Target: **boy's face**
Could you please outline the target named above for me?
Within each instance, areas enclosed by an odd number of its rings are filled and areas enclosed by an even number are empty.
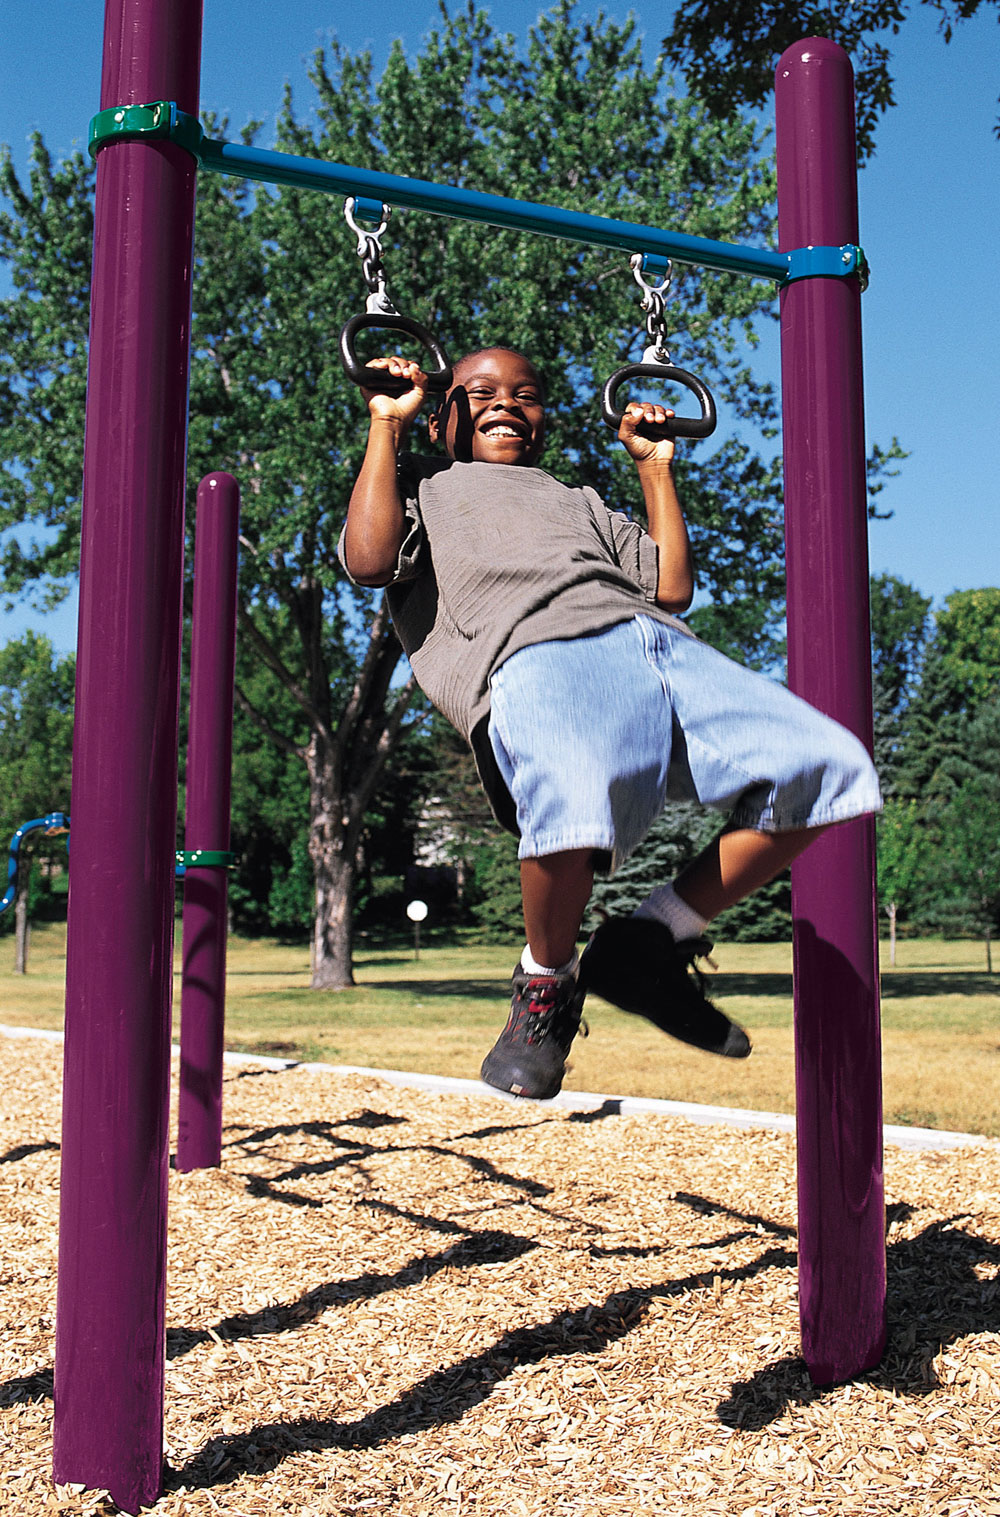
[[[501,349],[490,349],[461,360],[456,366],[453,383],[440,412],[429,417],[430,440],[443,445],[450,458],[464,462],[479,461],[530,466],[540,457],[544,443],[545,421],[544,393],[535,367],[521,355]]]

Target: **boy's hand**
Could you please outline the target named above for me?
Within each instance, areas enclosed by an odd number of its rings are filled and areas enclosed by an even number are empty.
[[[651,402],[631,402],[626,406],[617,436],[636,463],[647,462],[670,464],[674,456],[675,447],[674,438],[664,432],[657,436],[652,429],[664,427],[674,414],[673,410]]]
[[[409,361],[395,355],[371,359],[367,366],[374,369],[385,369],[389,374],[409,381],[411,388],[396,397],[362,388],[362,395],[367,404],[372,421],[386,421],[395,424],[403,434],[408,431],[422,407],[427,388],[427,376],[415,361]]]

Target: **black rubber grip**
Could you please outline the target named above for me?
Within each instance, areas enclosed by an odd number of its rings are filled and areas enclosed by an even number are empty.
[[[413,319],[402,315],[384,315],[367,312],[351,317],[340,333],[340,356],[345,371],[352,382],[374,392],[397,396],[410,389],[409,381],[363,363],[355,351],[355,344],[358,333],[368,328],[402,332],[418,339],[435,364],[434,370],[428,374],[428,391],[441,395],[450,388],[452,381],[452,369],[441,347],[430,332]]]
[[[717,423],[716,407],[712,395],[700,379],[688,372],[670,365],[643,362],[625,366],[608,379],[602,393],[602,412],[605,423],[618,432],[625,412],[616,408],[617,390],[628,380],[641,377],[656,378],[668,383],[679,384],[694,394],[701,404],[701,417],[674,416],[666,421],[664,430],[675,437],[706,438],[715,430]]]

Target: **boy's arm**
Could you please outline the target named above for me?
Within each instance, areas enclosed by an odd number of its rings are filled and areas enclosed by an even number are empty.
[[[372,365],[409,379],[413,388],[396,398],[363,390],[370,414],[370,426],[365,458],[350,498],[343,539],[342,556],[351,576],[357,583],[377,587],[390,583],[396,572],[399,552],[409,527],[397,481],[398,455],[426,394],[426,377],[416,364],[392,358],[372,360]]]
[[[665,436],[654,439],[638,431],[643,423],[662,426],[673,413],[653,403],[632,402],[626,408],[618,436],[636,464],[647,512],[648,533],[658,548],[657,604],[669,611],[679,613],[687,610],[693,597],[694,577],[689,538],[676,490],[672,469],[674,439]]]

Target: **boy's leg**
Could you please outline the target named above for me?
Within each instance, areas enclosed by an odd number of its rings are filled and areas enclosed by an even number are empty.
[[[521,866],[522,899],[528,949],[537,965],[558,969],[574,960],[583,916],[592,891],[594,874],[593,849],[577,849],[538,857],[522,859]]]
[[[536,1099],[549,1099],[560,1090],[570,1046],[580,1027],[584,993],[578,981],[576,942],[593,883],[593,850],[578,849],[525,859],[521,863],[522,896],[528,947],[514,971],[511,1011],[505,1028],[484,1061],[481,1072],[485,1082],[507,1092]]]
[[[706,924],[722,912],[776,877],[826,828],[821,826],[777,832],[766,832],[742,828],[723,832],[686,866],[673,882],[676,893]]]
[[[711,919],[775,877],[825,828],[819,827],[770,832],[746,828],[726,829],[685,868],[673,883],[653,891],[632,918],[611,921],[599,928],[584,955],[580,973],[587,986],[619,1006],[646,1016],[664,1031],[702,1048],[730,1057],[745,1057],[750,1051],[749,1038],[705,997],[698,975],[691,972],[695,959],[706,955],[711,947],[702,935]]]

